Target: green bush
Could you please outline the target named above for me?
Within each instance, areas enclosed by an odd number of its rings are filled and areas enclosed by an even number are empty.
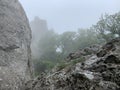
[[[46,73],[54,67],[56,65],[52,62],[48,61],[43,60],[45,61],[35,60],[34,62],[35,76],[36,76],[43,72]]]
[[[83,57],[79,57],[81,58],[74,59],[70,62],[72,66],[73,65],[74,65],[81,62],[85,61],[85,58]]]
[[[85,61],[85,58],[83,57],[79,57],[81,58],[74,59],[68,62],[63,62],[59,63],[57,67],[58,71],[63,69],[67,67],[68,66],[73,66],[78,63]]]

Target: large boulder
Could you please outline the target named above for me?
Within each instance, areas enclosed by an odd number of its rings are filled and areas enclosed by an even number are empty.
[[[32,71],[31,66],[31,53],[30,49],[31,37],[31,31],[29,25],[28,20],[23,9],[20,4],[18,0],[0,0],[0,90],[24,90],[24,83],[29,80],[31,79],[31,75]]]

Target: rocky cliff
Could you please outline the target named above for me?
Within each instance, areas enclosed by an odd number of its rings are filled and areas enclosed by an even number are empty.
[[[102,46],[95,45],[95,46],[89,48],[83,49],[85,50],[80,50],[77,52],[73,53],[68,56],[67,61],[60,65],[54,68],[52,72],[46,75],[44,74],[42,74],[34,80],[27,82],[26,86],[26,90],[120,90],[120,38],[116,38]]]
[[[31,33],[27,18],[23,9],[18,1],[19,0],[0,0],[0,90],[24,90],[24,83],[29,80],[30,80],[31,76],[32,69],[31,68],[31,54],[30,49],[31,37]]]

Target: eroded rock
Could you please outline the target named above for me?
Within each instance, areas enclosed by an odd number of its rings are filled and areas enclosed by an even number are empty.
[[[24,90],[24,83],[29,80],[31,79],[31,75],[32,71],[31,66],[31,54],[30,49],[31,37],[31,33],[29,25],[27,18],[23,9],[18,1],[19,0],[0,0],[0,90]]]
[[[85,58],[86,59],[73,64],[72,65],[71,67],[66,66],[63,68],[53,72],[51,74],[39,76],[40,78],[36,80],[36,79],[31,82],[26,89],[27,90],[120,90],[120,54],[120,39],[115,39],[111,41],[103,46],[104,47],[99,48],[98,52],[100,56],[96,55],[96,52],[94,55],[93,53],[89,55],[85,56],[80,54],[80,56],[78,57],[74,56],[74,57],[79,59],[81,56]],[[78,59],[73,59],[68,61],[65,63],[70,63]],[[101,54],[100,50],[101,51],[105,51],[106,52],[105,54]],[[68,69],[69,67],[69,72],[67,71]],[[31,86],[35,86],[31,88],[30,88]],[[75,53],[73,53],[75,56],[76,51]],[[68,64],[67,64],[65,65],[70,65]]]

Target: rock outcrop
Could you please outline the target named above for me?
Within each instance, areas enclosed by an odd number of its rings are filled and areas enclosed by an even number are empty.
[[[58,67],[61,69],[56,69],[54,68],[53,72],[47,75],[42,74],[34,80],[32,80],[27,83],[26,84],[26,90],[120,90],[120,38],[117,38],[100,47],[96,54],[94,53],[85,56],[80,54],[80,57],[77,56],[79,55],[72,57],[74,58],[69,61],[63,63],[65,64]]]
[[[30,50],[31,36],[31,31],[29,25],[28,20],[23,9],[18,1],[19,0],[0,0],[0,90],[24,90],[24,83],[29,80],[31,79],[31,75],[32,71],[31,66],[31,54]]]

